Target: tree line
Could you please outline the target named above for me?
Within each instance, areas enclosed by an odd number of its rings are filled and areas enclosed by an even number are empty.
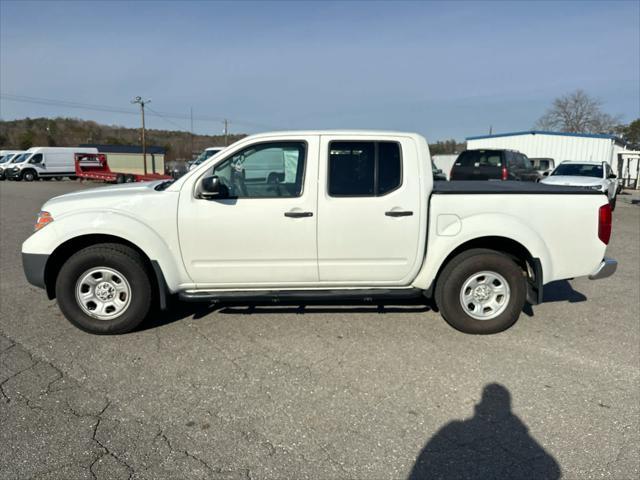
[[[104,125],[93,121],[59,117],[57,118],[30,118],[8,121],[0,121],[0,149],[12,149],[25,150],[33,146],[76,146],[82,144],[140,145],[141,129],[110,125]],[[151,146],[158,146],[165,149],[167,161],[176,160],[191,160],[193,156],[208,147],[225,145],[225,135],[192,135],[188,132],[163,130],[146,129],[146,145]],[[246,136],[245,134],[229,134],[226,141],[230,144]]]

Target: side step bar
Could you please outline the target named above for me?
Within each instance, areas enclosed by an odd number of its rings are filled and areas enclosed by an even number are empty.
[[[253,291],[221,291],[217,292],[213,290],[188,290],[179,293],[179,299],[190,302],[205,302],[216,303],[220,302],[261,303],[275,304],[296,302],[307,303],[334,303],[356,301],[374,303],[378,301],[387,302],[395,300],[400,301],[405,301],[424,297],[422,289],[409,288],[407,289],[344,289],[322,290],[275,290]]]

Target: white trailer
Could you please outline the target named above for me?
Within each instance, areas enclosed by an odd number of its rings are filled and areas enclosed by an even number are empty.
[[[619,155],[629,151],[625,147],[625,141],[613,135],[554,132],[533,130],[500,134],[466,137],[467,149],[487,149],[492,148],[517,150],[531,158],[553,158],[556,165],[565,160],[580,161],[608,162],[619,177],[623,178],[623,166],[619,161]],[[628,179],[631,183],[637,176],[637,172],[632,172],[632,177]]]

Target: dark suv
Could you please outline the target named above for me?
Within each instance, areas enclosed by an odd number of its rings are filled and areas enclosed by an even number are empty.
[[[450,180],[512,180],[537,182],[542,178],[538,171],[534,168],[528,158],[523,154],[514,150],[494,149],[481,149],[479,150],[467,150],[461,153],[456,160],[451,171]]]

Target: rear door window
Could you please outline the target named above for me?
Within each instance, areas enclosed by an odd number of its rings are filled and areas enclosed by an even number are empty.
[[[347,141],[345,142],[331,142],[329,146],[329,177],[328,186],[329,194],[334,197],[349,196],[382,196],[398,188],[402,182],[402,162],[400,144],[393,142],[363,142]]]

